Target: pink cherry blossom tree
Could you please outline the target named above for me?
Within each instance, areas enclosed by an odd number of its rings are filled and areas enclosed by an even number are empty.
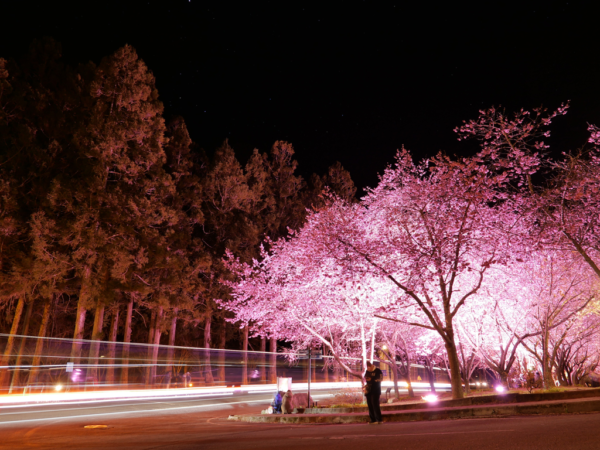
[[[261,260],[246,264],[230,255],[226,265],[237,277],[235,281],[230,283],[233,299],[223,305],[235,313],[233,320],[246,324],[251,322],[259,332],[293,343],[294,349],[325,346],[341,367],[353,376],[362,378],[368,360],[373,361],[379,320],[374,313],[394,299],[392,284],[387,280],[366,272],[356,265],[354,272],[337,262],[345,258],[342,248],[330,249],[328,240],[323,236],[324,224],[328,219],[326,214],[311,213],[306,224],[300,231],[291,234],[289,238],[269,243],[270,252],[263,251]],[[347,357],[360,357],[362,363],[359,369],[348,363]]]
[[[490,266],[503,263],[510,258],[515,250],[511,244],[511,230],[522,225],[519,217],[511,212],[515,210],[501,190],[508,176],[490,172],[480,156],[454,162],[443,155],[415,165],[408,152],[404,150],[398,153],[396,166],[387,169],[376,188],[371,190],[362,202],[362,209],[351,214],[339,207],[336,214],[332,213],[329,241],[348,250],[348,257],[354,261],[361,261],[363,267],[374,275],[389,279],[396,288],[398,298],[395,304],[417,307],[420,314],[417,320],[409,323],[437,332],[443,341],[447,352],[454,399],[462,397],[460,366],[455,338],[454,319],[461,307],[478,292]]]

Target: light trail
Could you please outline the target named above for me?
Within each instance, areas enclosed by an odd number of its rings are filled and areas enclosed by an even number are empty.
[[[265,384],[261,385],[220,386],[214,387],[135,390],[116,390],[72,392],[59,392],[17,395],[6,395],[0,396],[0,406],[8,407],[12,405],[39,404],[53,404],[82,402],[99,402],[127,400],[176,399],[195,397],[224,396],[245,393],[251,394],[274,393],[277,388],[277,384]],[[346,388],[360,388],[362,384],[358,381],[353,382],[319,382],[311,383],[311,390],[315,391],[324,390],[338,390]],[[429,390],[429,383],[417,382],[412,384],[414,390],[418,391]],[[293,391],[306,391],[309,383],[293,383]],[[436,383],[435,387],[442,390],[449,389],[451,384],[445,383]],[[394,387],[392,381],[383,381],[382,388]],[[404,391],[407,387],[407,383],[398,383],[398,387]]]

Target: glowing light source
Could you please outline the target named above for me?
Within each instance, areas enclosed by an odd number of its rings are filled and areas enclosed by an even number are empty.
[[[59,384],[55,386],[55,391],[60,392],[63,388],[64,387],[60,384]]]
[[[434,394],[428,394],[424,396],[423,395],[422,399],[429,403],[434,403],[438,401],[438,396]]]
[[[192,387],[194,385],[191,383],[189,383],[189,387]]]
[[[496,386],[495,390],[499,393],[504,393],[506,390],[504,386],[500,385]]]

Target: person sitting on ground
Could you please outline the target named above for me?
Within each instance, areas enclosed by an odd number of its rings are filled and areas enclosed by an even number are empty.
[[[277,391],[271,404],[271,405],[273,409],[273,413],[282,413],[282,391]]]
[[[383,374],[381,370],[375,366],[372,362],[367,362],[367,370],[365,374],[366,385],[365,386],[365,397],[366,395],[371,424],[382,424],[382,416],[380,408],[381,382],[383,379]]]

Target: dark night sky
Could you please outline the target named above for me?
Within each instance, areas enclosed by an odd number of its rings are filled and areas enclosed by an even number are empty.
[[[51,36],[61,42],[66,62],[98,61],[126,43],[132,44],[156,76],[158,88],[168,115],[183,115],[195,142],[210,152],[227,137],[243,161],[255,147],[266,151],[277,138],[293,142],[302,174],[323,173],[336,159],[342,162],[360,187],[377,183],[376,173],[381,172],[402,143],[421,158],[441,150],[451,153],[469,153],[473,145],[457,142],[452,129],[464,119],[476,118],[478,109],[500,104],[511,110],[538,106],[557,107],[562,101],[571,100],[571,112],[554,125],[552,143],[560,150],[578,147],[585,141],[587,122],[600,124],[600,70],[598,22],[599,7],[588,6],[596,2],[508,2],[418,2],[285,2],[212,2],[195,0],[114,2],[9,2],[0,11],[0,57],[19,57],[35,37]]]

